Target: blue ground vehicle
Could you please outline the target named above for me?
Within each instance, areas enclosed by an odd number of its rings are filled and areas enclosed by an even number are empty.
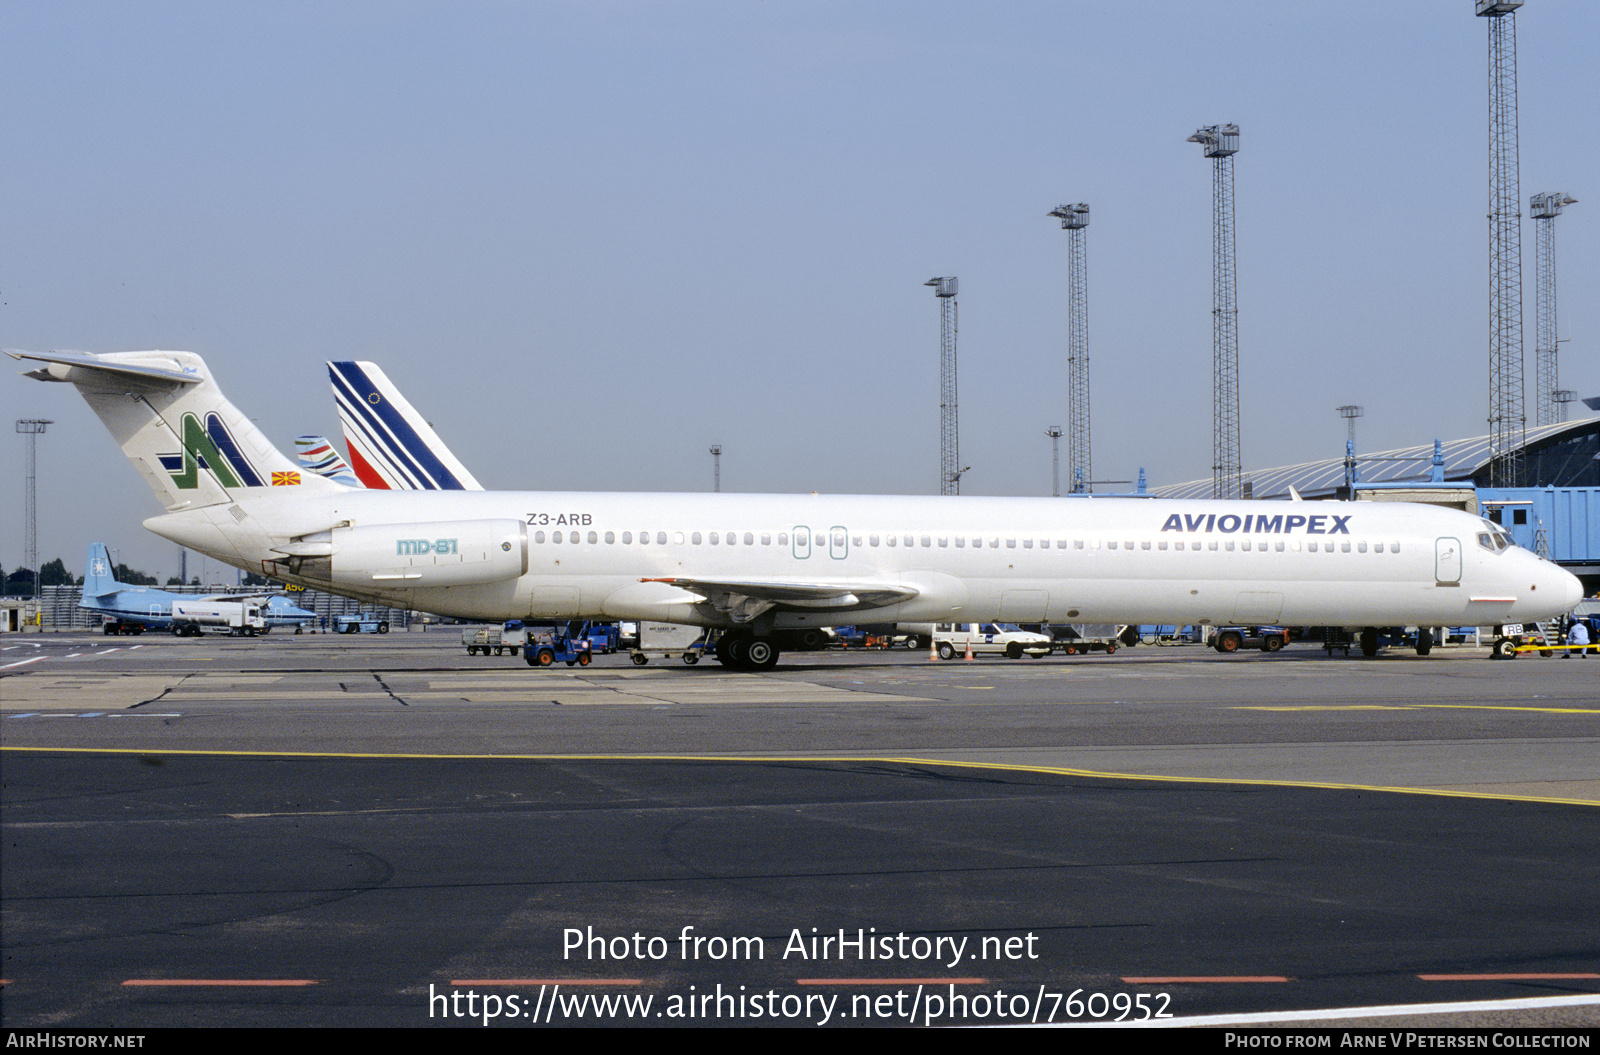
[[[362,612],[354,615],[340,615],[335,617],[333,626],[334,632],[346,634],[361,633],[372,633],[385,634],[389,632],[389,622],[374,612]]]
[[[565,626],[526,628],[523,651],[526,662],[531,666],[549,667],[558,661],[564,662],[569,666],[590,664],[592,656],[589,638],[585,635],[573,636]]]

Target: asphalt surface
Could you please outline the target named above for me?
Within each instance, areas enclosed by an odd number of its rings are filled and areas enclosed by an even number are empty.
[[[587,668],[529,669],[520,658],[468,657],[450,634],[377,637],[280,636],[248,641],[48,635],[0,638],[2,1021],[9,1026],[335,1025],[1009,1024],[1468,1003],[1472,1009],[1382,1022],[1600,1025],[1600,854],[1600,659],[1490,661],[1471,649],[1332,660],[1311,647],[1225,657],[1197,647],[1142,647],[1107,656],[939,663],[906,651],[794,656],[765,676],[604,656]],[[1485,1002],[1588,998],[1527,1008]]]

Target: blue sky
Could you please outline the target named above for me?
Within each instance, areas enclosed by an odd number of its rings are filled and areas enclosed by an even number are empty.
[[[0,6],[0,345],[27,348],[178,348],[202,353],[233,399],[285,450],[300,432],[338,433],[323,361],[377,360],[489,488],[708,491],[711,442],[721,443],[724,490],[935,493],[938,473],[938,315],[928,277],[960,276],[960,412],[964,494],[1049,494],[1049,425],[1065,423],[1065,235],[1045,213],[1060,203],[1087,201],[1094,475],[1168,483],[1210,475],[1210,164],[1186,138],[1201,125],[1235,121],[1243,131],[1236,167],[1243,454],[1246,470],[1340,453],[1343,403],[1364,405],[1359,444],[1368,450],[1486,432],[1488,360],[1486,28],[1468,0],[1058,3],[42,3]],[[1529,0],[1518,15],[1522,197],[1552,189],[1581,199],[1558,222],[1563,387],[1600,395],[1600,105],[1600,6],[1586,0]],[[17,378],[0,384],[5,416],[55,419],[40,443],[40,553],[78,571],[90,540],[163,577],[176,571],[176,549],[138,526],[160,507],[74,392]],[[0,565],[21,563],[23,439],[13,434],[0,464]],[[1524,221],[1525,330],[1533,379],[1533,223]]]

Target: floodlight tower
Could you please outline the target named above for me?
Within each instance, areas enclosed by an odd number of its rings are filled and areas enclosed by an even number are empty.
[[[1536,222],[1536,425],[1556,424],[1565,420],[1566,401],[1558,401],[1556,395],[1559,391],[1556,274],[1554,252],[1554,218],[1562,213],[1564,206],[1576,203],[1576,199],[1559,192],[1534,194],[1530,199],[1530,213]]]
[[[713,458],[714,470],[714,492],[720,492],[720,458],[722,451],[721,444],[714,444],[708,449]]]
[[[24,519],[26,524],[25,531],[25,566],[33,572],[33,594],[36,600],[39,596],[39,573],[37,547],[36,464],[36,452],[37,436],[46,432],[47,427],[53,421],[41,419],[20,419],[15,422],[15,432],[27,436]]]
[[[1061,205],[1047,215],[1059,219],[1069,238],[1068,323],[1068,369],[1069,391],[1068,424],[1068,461],[1074,480],[1091,481],[1089,354],[1087,336],[1087,293],[1084,231],[1089,222],[1090,210],[1088,204]]]
[[[1239,127],[1233,124],[1203,127],[1187,140],[1202,145],[1205,157],[1213,159],[1213,395],[1213,497],[1220,499],[1241,498],[1240,410],[1235,267],[1233,155],[1239,150]]]
[[[933,288],[940,304],[941,320],[941,455],[940,494],[959,495],[959,481],[962,470],[959,466],[957,408],[957,361],[956,357],[957,311],[956,299],[958,288],[957,277],[949,276],[930,279],[925,285]]]
[[[1337,412],[1347,421],[1347,443],[1345,461],[1345,485],[1347,489],[1352,488],[1357,479],[1357,473],[1354,455],[1355,447],[1355,421],[1364,415],[1364,407],[1357,405],[1344,405],[1337,408]]]
[[[1491,272],[1491,335],[1490,484],[1499,487],[1520,486],[1526,429],[1521,277],[1515,22],[1515,11],[1524,0],[1476,0],[1476,15],[1489,19],[1490,256]]]
[[[1059,441],[1064,432],[1059,425],[1053,425],[1046,429],[1046,435],[1052,440],[1052,497],[1059,497],[1059,470],[1060,466],[1059,451]]]

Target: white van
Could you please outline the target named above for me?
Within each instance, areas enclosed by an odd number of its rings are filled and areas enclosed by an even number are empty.
[[[1015,659],[1025,654],[1039,659],[1053,650],[1053,640],[1047,636],[1022,630],[1013,623],[963,623],[959,624],[934,624],[932,636],[938,655],[947,660],[964,656],[969,648],[974,655],[983,653],[1000,654]]]

